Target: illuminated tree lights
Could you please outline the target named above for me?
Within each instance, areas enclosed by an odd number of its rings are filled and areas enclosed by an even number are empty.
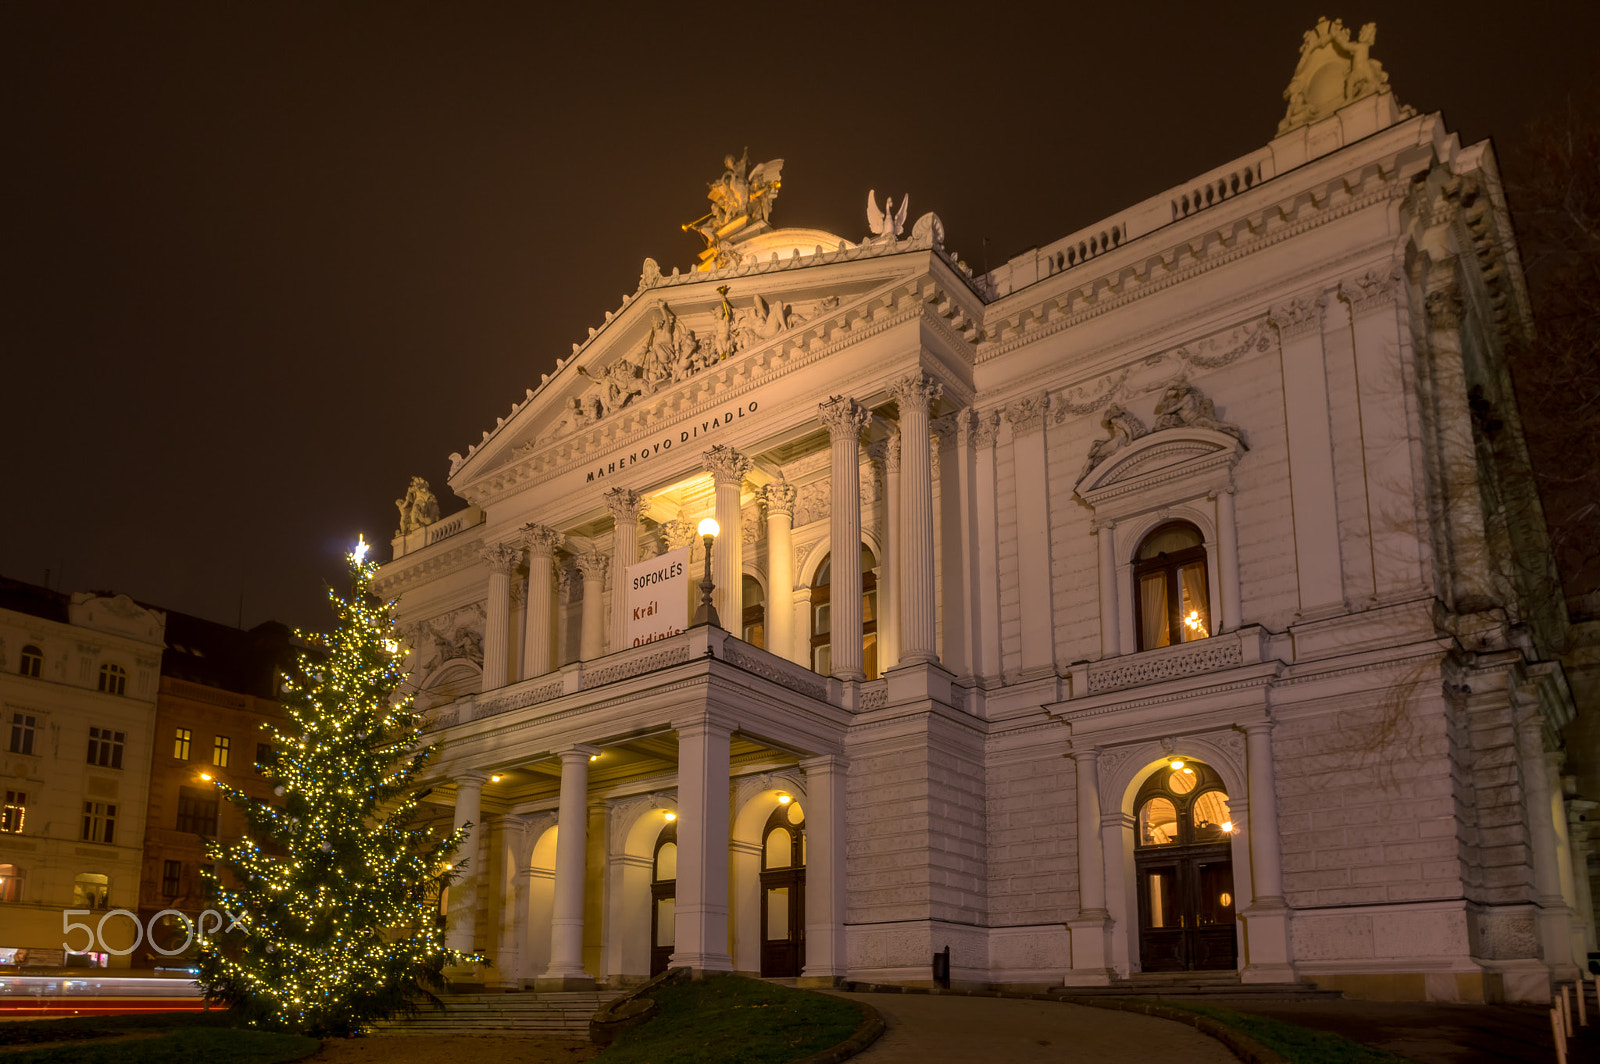
[[[438,896],[465,863],[450,864],[472,825],[444,834],[416,825],[420,797],[412,781],[436,748],[420,740],[420,718],[409,694],[396,694],[405,678],[405,655],[392,633],[392,605],[371,598],[368,585],[377,567],[360,548],[348,555],[353,590],[347,600],[329,590],[338,623],[332,635],[311,640],[322,653],[301,656],[302,674],[285,679],[283,701],[291,725],[281,729],[267,724],[277,758],[259,769],[273,781],[281,803],[261,803],[218,781],[214,785],[248,817],[249,835],[233,845],[210,844],[211,856],[232,876],[214,875],[211,886],[218,904],[241,916],[247,934],[201,940],[199,982],[209,1001],[238,1006],[252,1024],[322,1035],[347,1034],[365,1023],[433,1001],[445,967],[478,961],[445,946]]]

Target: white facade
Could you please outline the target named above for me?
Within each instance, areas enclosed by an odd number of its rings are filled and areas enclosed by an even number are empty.
[[[155,711],[166,617],[122,595],[60,594],[7,582],[0,615],[0,782],[6,800],[0,846],[0,963],[59,968],[67,959],[62,942],[116,968],[129,965],[137,919],[124,915],[104,919],[107,909],[137,911]],[[101,930],[93,941],[80,929],[63,936],[64,910],[92,910],[71,920]]]
[[[470,510],[402,535],[376,586],[399,601],[420,688],[444,742],[436,794],[455,793],[455,822],[480,825],[449,903],[452,943],[492,956],[491,982],[554,985],[643,979],[651,968],[656,846],[674,814],[676,876],[671,962],[709,970],[761,971],[775,909],[765,839],[784,797],[805,808],[804,975],[926,981],[931,955],[949,945],[958,982],[1092,984],[1154,967],[1158,941],[1179,942],[1161,964],[1236,967],[1245,981],[1313,980],[1355,993],[1449,1000],[1542,999],[1594,941],[1584,854],[1569,839],[1559,771],[1572,699],[1547,652],[1562,622],[1515,560],[1545,557],[1541,531],[1506,517],[1525,484],[1501,476],[1521,437],[1500,349],[1530,321],[1493,153],[1398,105],[1361,35],[1325,22],[1307,36],[1280,136],[1250,154],[977,277],[944,250],[938,217],[859,243],[765,224],[777,186],[733,163],[718,186],[736,207],[708,224],[703,269],[665,275],[648,259],[638,288],[464,456],[452,455],[450,482]],[[721,523],[712,558],[721,625],[626,647],[622,567],[686,543],[699,580],[701,517]],[[1142,803],[1180,759],[1226,793],[1227,827],[1145,828]],[[1199,905],[1206,929],[1161,927],[1160,909]],[[1214,898],[1150,898],[1176,881]],[[1492,409],[1497,436],[1473,420]]]

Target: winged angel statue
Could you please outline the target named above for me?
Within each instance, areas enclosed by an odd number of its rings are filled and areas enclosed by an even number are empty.
[[[728,249],[743,235],[751,235],[769,220],[772,204],[781,186],[782,159],[773,159],[750,168],[747,149],[737,161],[732,155],[724,156],[724,174],[707,189],[712,209],[704,216],[683,226],[685,230],[693,229],[701,234],[707,243],[707,252],[702,254],[702,259],[711,259],[719,267],[737,258]]]
[[[897,239],[903,231],[909,205],[909,195],[904,196],[897,212],[894,208],[892,197],[886,197],[883,209],[879,210],[876,203],[875,190],[869,190],[867,202],[867,214],[869,226],[874,238],[890,240]]]

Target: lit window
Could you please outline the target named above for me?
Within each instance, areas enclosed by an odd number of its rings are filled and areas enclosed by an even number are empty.
[[[9,752],[31,755],[34,749],[36,718],[32,714],[14,713],[12,719],[12,725]]]
[[[87,764],[120,769],[122,765],[123,751],[125,736],[123,732],[91,727],[89,732]]]
[[[742,639],[751,645],[764,648],[764,627],[765,615],[764,592],[758,580],[746,574],[742,580]]]
[[[1176,808],[1172,802],[1165,798],[1155,797],[1144,803],[1139,812],[1140,845],[1147,846],[1167,845],[1178,841],[1178,820]]]
[[[0,864],[0,903],[13,903],[21,901],[23,873],[19,866],[9,864]]]
[[[213,765],[219,767],[227,767],[229,763],[229,758],[231,742],[230,738],[225,736],[217,736],[214,741],[213,758]]]
[[[113,844],[115,840],[115,824],[117,809],[115,804],[85,801],[84,808],[82,840],[107,844]]]
[[[127,676],[126,671],[120,666],[113,664],[105,664],[100,667],[98,691],[120,696],[125,693],[126,680]]]
[[[1141,544],[1134,563],[1135,603],[1140,651],[1209,637],[1210,625],[1206,554],[1201,534],[1194,526],[1185,522],[1173,522],[1156,528]]]
[[[24,646],[21,651],[19,673],[25,677],[38,678],[41,674],[43,657],[42,650],[36,645],[30,644]]]
[[[73,907],[81,909],[103,909],[109,907],[109,877],[103,874],[83,873],[75,876]]]
[[[24,825],[26,808],[26,792],[7,789],[5,793],[4,805],[0,807],[0,831],[8,833],[22,833]]]
[[[820,564],[813,582],[812,597],[812,628],[811,639],[813,671],[826,675],[831,675],[831,555]],[[876,586],[876,559],[870,548],[863,544],[861,548],[862,568],[862,664],[866,680],[878,678]]]
[[[180,760],[188,760],[190,757],[192,737],[192,730],[178,727],[175,731],[174,758]]]

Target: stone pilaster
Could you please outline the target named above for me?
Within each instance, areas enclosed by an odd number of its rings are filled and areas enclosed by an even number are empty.
[[[792,523],[797,489],[784,480],[766,486],[763,494],[767,518],[767,560],[768,588],[765,627],[765,648],[785,658],[793,658],[794,553],[792,543]]]
[[[510,587],[511,575],[520,560],[521,551],[512,545],[501,543],[482,548],[481,557],[489,569],[483,653],[482,690],[486,692],[505,686],[510,678],[508,658],[510,647],[509,625],[511,600]]]

